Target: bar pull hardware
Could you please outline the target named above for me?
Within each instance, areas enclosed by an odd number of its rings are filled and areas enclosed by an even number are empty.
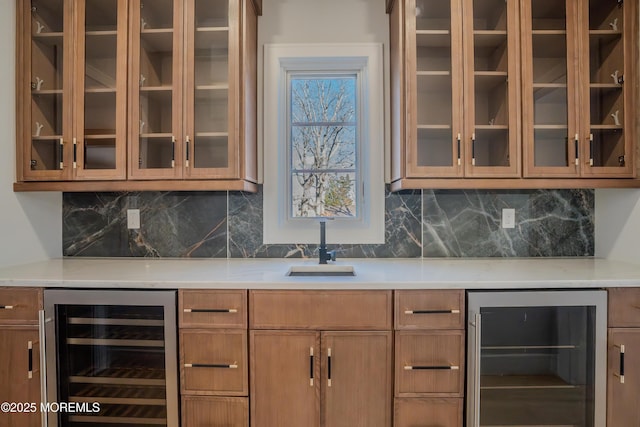
[[[238,369],[238,365],[236,361],[232,364],[193,364],[185,363],[184,366],[186,368],[213,368],[234,369]]]
[[[471,392],[473,400],[473,426],[480,426],[480,392],[481,356],[481,339],[482,335],[481,326],[481,313],[476,313],[474,317],[475,321],[470,324],[475,328],[474,340],[475,338],[475,344],[473,350],[473,388]]]
[[[183,311],[185,313],[236,313],[239,311],[236,309],[198,309],[184,308]]]
[[[460,367],[456,365],[448,366],[411,366],[405,365],[404,370],[454,370],[458,370],[461,368]]]
[[[416,314],[459,314],[461,310],[455,309],[449,309],[445,310],[405,310],[404,313],[409,315]]]
[[[327,366],[328,378],[328,384],[327,382],[328,387],[331,387],[332,383],[332,378],[331,380],[332,374],[332,353],[331,348],[328,348],[327,354],[328,358]]]
[[[575,165],[578,166],[579,166],[579,135],[576,133],[574,137],[574,141],[575,161]]]
[[[476,140],[476,135],[474,132],[472,135],[472,166],[475,166],[476,164],[475,150]]]
[[[77,138],[74,137],[73,140],[73,161],[72,165],[73,169],[77,169]]]
[[[175,136],[172,136],[172,155],[171,164],[171,168],[175,168],[175,150],[176,140]]]
[[[11,310],[15,308],[16,307],[11,305],[7,305],[5,306],[0,306],[0,309]]]
[[[457,135],[457,165],[460,166],[461,166],[461,135],[459,132]]]
[[[619,377],[621,385],[625,383],[624,374],[625,376],[625,346],[626,345],[622,344],[621,345],[617,345],[614,347],[618,347],[620,352],[619,357],[619,374],[613,374],[617,377]]]
[[[27,345],[28,351],[28,379],[32,379],[33,377],[33,343],[32,341],[28,341]]]
[[[191,167],[189,166],[190,158],[190,138],[187,134],[186,139],[186,143],[185,141],[186,148],[185,167],[187,168]]]
[[[592,166],[594,165],[594,136],[592,132],[589,137],[590,144],[589,147],[589,154],[590,158],[589,161],[589,165]]]
[[[310,347],[310,365],[309,363],[310,369],[310,386],[313,387],[314,385],[314,348],[312,347]]]
[[[63,170],[64,166],[64,142],[63,138],[60,138],[59,141],[59,159],[60,157],[59,168],[61,170]]]

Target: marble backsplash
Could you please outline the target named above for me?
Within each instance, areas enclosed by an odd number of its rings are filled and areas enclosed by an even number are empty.
[[[592,190],[470,191],[425,190],[387,193],[385,200],[385,243],[378,245],[330,245],[330,249],[337,249],[340,257],[529,257],[594,256],[594,194]],[[63,252],[65,256],[116,257],[209,257],[218,258],[313,257],[317,255],[317,245],[266,245],[262,243],[262,193],[222,192],[141,192],[137,193],[64,193],[63,198]],[[514,208],[516,212],[516,227],[511,229],[501,228],[501,213],[503,208]],[[126,211],[133,208],[140,209],[141,229],[127,230]]]

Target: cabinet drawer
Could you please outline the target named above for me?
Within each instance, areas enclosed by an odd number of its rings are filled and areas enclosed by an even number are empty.
[[[464,329],[465,307],[463,290],[408,290],[395,292],[395,329]]]
[[[610,288],[608,291],[608,327],[640,327],[640,288]]]
[[[179,298],[179,309],[180,327],[185,328],[191,327],[200,328],[247,328],[247,298],[245,290],[207,290],[203,291],[189,290],[180,290],[178,294]]]
[[[392,325],[391,316],[392,305],[391,291],[250,291],[250,324],[252,329],[315,329],[338,330],[390,330]]]
[[[463,396],[464,366],[464,331],[396,331],[396,355],[395,359],[396,367],[395,386],[396,396],[419,396],[424,394],[448,396]]]
[[[212,395],[247,396],[248,384],[247,332],[245,330],[231,329],[229,330],[184,330],[180,332],[181,364],[181,388],[184,393]]]
[[[412,427],[417,426],[442,427],[462,427],[463,423],[463,399],[449,398],[396,398],[394,405],[394,427]]]
[[[42,289],[28,288],[0,288],[0,323],[7,324],[37,324],[38,320],[38,310],[42,310]]]
[[[248,398],[234,397],[212,397],[182,396],[182,427],[225,427],[229,426],[238,427],[248,427]]]

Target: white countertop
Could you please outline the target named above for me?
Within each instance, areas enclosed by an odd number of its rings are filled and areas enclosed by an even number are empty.
[[[478,289],[573,288],[626,287],[640,287],[640,265],[601,259],[583,258],[472,259],[340,259],[334,264],[355,266],[356,277],[286,277],[290,266],[318,264],[316,259],[217,259],[87,258],[64,258],[10,267],[0,269],[0,286],[19,286],[85,288],[135,288],[158,289],[193,288],[197,289],[218,288],[241,289]]]

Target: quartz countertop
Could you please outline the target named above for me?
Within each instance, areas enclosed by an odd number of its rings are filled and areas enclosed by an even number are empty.
[[[285,275],[292,266],[317,265],[316,259],[222,259],[90,258],[64,258],[8,267],[0,269],[0,286],[25,286],[75,288],[210,289],[448,289],[504,289],[640,287],[640,265],[596,258],[458,259],[341,259],[333,264],[354,266],[356,275],[352,277],[289,277]]]

